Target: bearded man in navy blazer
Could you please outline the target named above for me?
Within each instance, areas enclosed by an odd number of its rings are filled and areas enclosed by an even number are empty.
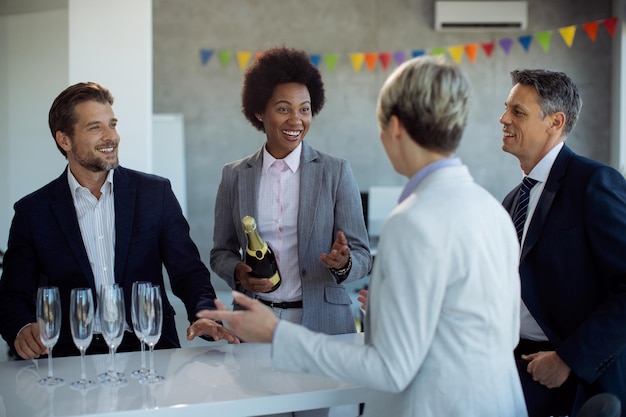
[[[582,103],[576,86],[566,74],[544,70],[516,70],[511,73],[513,84],[500,120],[503,127],[503,150],[518,158],[524,176],[533,179],[536,184],[530,187],[526,220],[519,216],[515,216],[521,241],[520,272],[522,291],[522,305],[520,342],[515,352],[530,417],[545,416],[576,416],[582,404],[596,393],[613,393],[626,403],[626,244],[626,182],[618,170],[575,154],[564,142],[576,122]],[[520,186],[505,196],[503,204],[513,215],[520,197]]]
[[[215,292],[210,282],[210,275],[189,235],[189,227],[167,179],[119,167],[117,120],[112,108],[113,98],[108,89],[96,83],[80,83],[69,87],[56,98],[49,112],[49,125],[58,150],[67,158],[68,166],[60,177],[16,203],[0,284],[0,332],[14,354],[24,359],[36,358],[48,352],[40,340],[35,318],[35,300],[38,286],[59,287],[62,310],[61,334],[54,348],[55,356],[77,355],[80,351],[73,345],[69,322],[70,293],[72,288],[83,287],[91,288],[97,305],[98,290],[102,285],[117,283],[124,289],[127,330],[118,351],[135,350],[140,346],[130,324],[131,290],[133,281],[150,281],[164,289],[163,265],[167,270],[173,293],[184,302],[191,325],[187,331],[187,339],[200,336],[237,343],[238,339],[214,320],[196,320],[196,312],[205,308],[214,309]],[[163,348],[180,347],[175,325],[174,312],[166,293],[162,290],[164,315],[162,335],[157,346]],[[96,334],[87,353],[103,353],[109,351],[101,336]]]

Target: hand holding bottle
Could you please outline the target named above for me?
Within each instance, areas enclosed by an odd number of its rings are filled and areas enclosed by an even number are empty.
[[[249,291],[256,292],[268,292],[273,288],[274,284],[267,278],[258,278],[250,275],[252,268],[243,261],[236,265],[235,272],[235,278],[241,285],[245,289]]]

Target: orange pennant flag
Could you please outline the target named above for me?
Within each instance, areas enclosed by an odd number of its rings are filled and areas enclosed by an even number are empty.
[[[475,44],[469,44],[464,46],[464,50],[470,62],[474,63],[475,61],[478,49],[478,44],[474,43]]]
[[[559,32],[567,45],[567,46],[571,48],[575,36],[576,30],[576,26],[574,25],[573,25],[565,27],[559,28]]]
[[[603,24],[607,30],[611,37],[613,37],[615,33],[615,29],[617,24],[617,20],[619,20],[615,17],[613,18],[604,19]]]
[[[461,62],[463,51],[463,46],[461,45],[457,45],[459,46],[454,46],[448,47],[448,52],[457,64],[460,64]]]
[[[378,54],[376,53],[366,53],[365,56],[365,61],[368,69],[371,73],[375,68],[376,63],[378,60]]]
[[[385,70],[387,70],[392,57],[392,54],[389,52],[384,52],[379,54],[379,58],[381,63],[382,68]]]
[[[235,55],[237,55],[237,59],[239,67],[239,68],[243,70],[247,65],[252,55],[251,52],[245,51],[240,51]]]
[[[596,21],[592,21],[594,22],[588,22],[581,25],[589,37],[594,43],[597,37],[597,32],[599,27],[599,23]]]
[[[365,56],[363,53],[352,53],[351,55],[350,53],[350,58],[353,68],[355,72],[359,72],[362,66]]]

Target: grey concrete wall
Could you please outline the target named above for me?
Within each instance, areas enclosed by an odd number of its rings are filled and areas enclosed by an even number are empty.
[[[547,54],[534,39],[527,53],[516,40],[509,56],[497,45],[490,59],[480,49],[475,63],[470,63],[465,56],[461,65],[473,83],[474,93],[469,125],[458,153],[474,174],[475,179],[499,199],[519,181],[520,173],[516,159],[501,151],[501,126],[497,123],[510,87],[509,71],[516,68],[541,67],[568,72],[579,86],[584,102],[582,117],[567,143],[577,152],[608,163],[610,159],[610,124],[611,38],[601,26],[593,43],[579,25],[573,46],[568,49],[558,33],[557,28],[611,17],[611,0],[529,0],[529,28],[523,32],[502,32],[442,33],[433,31],[433,0],[317,0],[313,1],[279,0],[154,0],[154,113],[182,113],[185,117],[188,207],[192,233],[207,264],[212,243],[214,202],[223,164],[254,152],[264,141],[264,136],[249,126],[240,111],[240,94],[243,74],[234,61],[224,70],[215,55],[206,66],[201,65],[199,54],[201,48],[256,52],[278,44],[304,49],[310,53],[337,53],[341,55],[334,72],[320,65],[327,92],[327,105],[314,120],[306,140],[317,148],[350,160],[360,188],[364,190],[373,185],[401,185],[406,180],[394,172],[380,144],[374,111],[378,90],[395,65],[384,71],[379,65],[373,73],[363,67],[359,73],[354,72],[347,57],[349,53],[423,49],[489,41],[553,30],[550,50]],[[214,284],[220,288],[221,280],[215,279]]]

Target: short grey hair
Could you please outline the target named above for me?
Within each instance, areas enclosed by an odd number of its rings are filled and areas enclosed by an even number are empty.
[[[392,73],[381,88],[377,106],[377,115],[379,127],[383,129],[393,115],[397,117],[413,140],[424,148],[444,153],[453,153],[458,146],[467,122],[471,89],[469,81],[457,65],[441,56],[422,56],[405,62]]]
[[[510,73],[513,85],[519,84],[531,86],[536,90],[539,98],[539,104],[544,118],[556,112],[563,112],[565,115],[565,123],[563,129],[563,137],[572,131],[575,126],[582,107],[582,99],[575,84],[565,73],[541,69],[526,69],[524,70],[515,70]]]

